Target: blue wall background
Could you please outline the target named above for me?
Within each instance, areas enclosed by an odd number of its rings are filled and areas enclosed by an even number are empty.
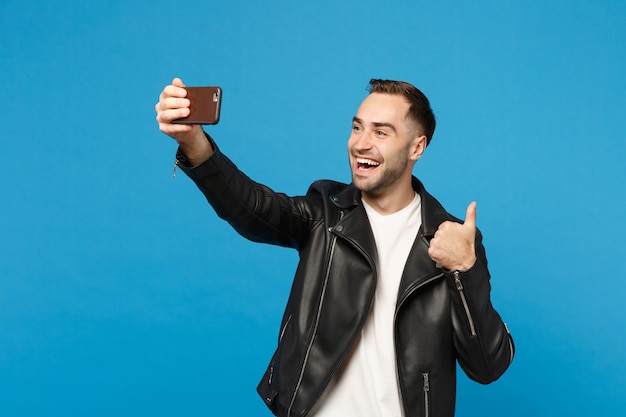
[[[172,179],[175,142],[158,132],[153,109],[162,88],[178,75],[189,85],[218,84],[224,88],[222,121],[209,129],[223,150],[252,177],[286,193],[301,194],[315,178],[349,179],[346,150],[350,123],[371,77],[402,79],[418,85],[430,98],[440,122],[434,140],[414,171],[450,211],[462,217],[470,200],[478,200],[478,223],[484,233],[493,279],[493,301],[516,337],[517,357],[511,369],[498,382],[484,387],[459,377],[458,416],[622,415],[626,410],[625,311],[624,224],[626,55],[626,3],[619,1],[386,1],[362,0],[302,2],[280,1],[0,1],[1,152],[3,159],[0,186],[0,416],[142,416],[269,415],[254,390],[272,352],[297,257],[294,251],[248,243],[219,221],[187,178]]]

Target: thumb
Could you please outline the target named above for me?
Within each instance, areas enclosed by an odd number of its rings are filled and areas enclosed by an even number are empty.
[[[470,203],[467,209],[465,218],[464,225],[472,228],[476,228],[476,203],[475,201]]]

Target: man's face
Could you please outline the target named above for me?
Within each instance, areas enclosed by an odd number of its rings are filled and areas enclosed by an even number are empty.
[[[351,135],[348,142],[349,160],[352,173],[352,182],[360,191],[374,195],[379,194],[385,191],[392,191],[399,179],[411,176],[412,165],[410,156],[413,139],[416,135],[415,129],[406,117],[410,104],[400,95],[377,93],[371,93],[362,103],[353,121]]]

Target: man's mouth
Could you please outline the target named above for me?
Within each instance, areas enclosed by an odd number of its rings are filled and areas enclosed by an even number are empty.
[[[360,169],[366,170],[373,169],[380,165],[380,162],[371,159],[363,158],[356,158],[357,166]]]

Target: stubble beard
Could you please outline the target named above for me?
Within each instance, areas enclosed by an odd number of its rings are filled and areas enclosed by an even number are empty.
[[[408,162],[408,146],[401,154],[394,158],[390,158],[390,160],[378,168],[375,169],[382,171],[377,172],[377,177],[373,178],[359,178],[354,172],[354,167],[351,165],[352,175],[352,181],[356,189],[362,192],[373,194],[379,193],[394,184],[403,175],[407,168]]]

